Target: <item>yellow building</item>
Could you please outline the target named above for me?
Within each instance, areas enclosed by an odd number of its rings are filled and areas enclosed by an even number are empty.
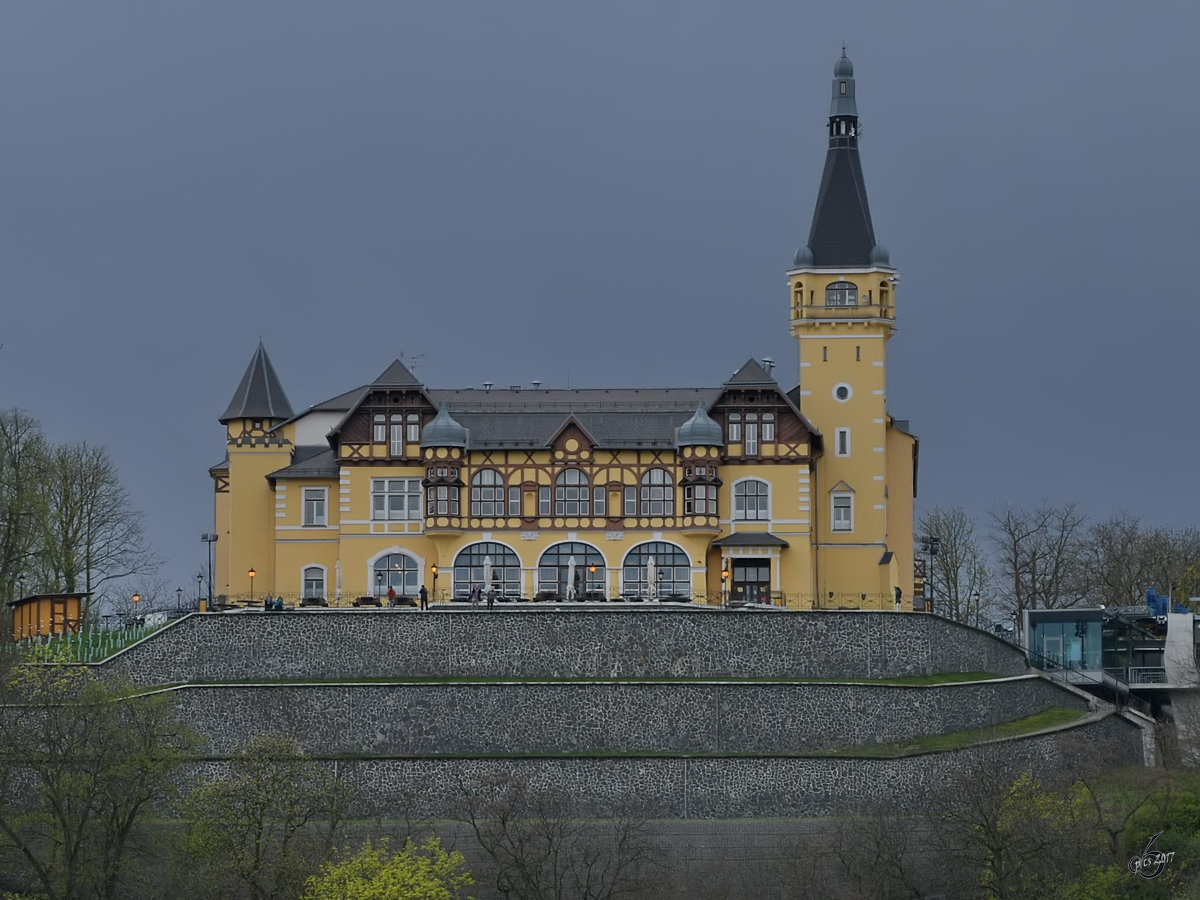
[[[788,273],[791,330],[799,346],[799,383],[787,391],[775,381],[771,367],[749,359],[726,383],[711,388],[434,390],[420,383],[398,359],[373,382],[294,413],[261,342],[225,413],[227,458],[215,468],[216,582],[234,603],[269,596],[347,604],[361,597],[415,597],[424,585],[434,601],[468,598],[477,586],[501,599],[691,599],[703,602],[767,603],[802,608],[911,608],[917,442],[887,410],[885,346],[895,330],[897,277],[885,249],[875,241],[859,160],[853,69],[845,54],[835,65],[827,157],[809,237]]]

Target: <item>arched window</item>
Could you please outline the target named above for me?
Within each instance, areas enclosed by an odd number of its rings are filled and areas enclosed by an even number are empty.
[[[308,566],[303,569],[302,599],[322,599],[326,597],[326,584],[324,568],[319,566]]]
[[[471,515],[481,517],[502,517],[505,513],[505,491],[504,480],[500,473],[491,469],[483,469],[472,478],[471,487]]]
[[[622,580],[622,596],[629,598],[654,599],[670,596],[691,596],[691,569],[688,555],[676,545],[663,541],[652,541],[635,546],[624,558]]]
[[[641,481],[641,496],[640,515],[645,516],[674,516],[674,485],[670,473],[664,469],[654,468],[646,472]]]
[[[543,553],[538,564],[537,593],[544,596],[550,595],[568,599],[582,599],[589,594],[595,594],[602,597],[604,588],[605,564],[603,557],[596,548],[578,541],[570,541],[552,545]]]
[[[589,516],[589,483],[586,475],[580,469],[568,469],[559,474],[556,480],[554,498],[554,516]]]
[[[858,305],[858,294],[856,284],[846,281],[838,281],[828,285],[826,289],[826,307],[853,307]]]
[[[733,519],[748,521],[766,520],[770,518],[769,485],[764,481],[756,479],[748,479],[735,483],[733,491]]]
[[[520,598],[522,593],[520,560],[516,553],[505,545],[493,542],[479,542],[468,546],[459,552],[454,561],[452,592],[453,597],[463,599],[468,597],[473,587],[480,586],[487,590],[494,591],[497,598]]]
[[[397,595],[416,598],[420,582],[420,571],[416,560],[406,554],[394,553],[383,556],[374,562],[370,590],[374,591],[376,596],[382,596],[390,588],[394,589]]]

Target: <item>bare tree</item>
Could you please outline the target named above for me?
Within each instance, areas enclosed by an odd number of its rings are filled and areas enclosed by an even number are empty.
[[[120,897],[139,826],[153,806],[175,795],[175,775],[184,758],[199,746],[196,737],[175,718],[169,695],[140,696],[129,686],[110,687],[85,669],[50,666],[24,666],[9,674],[0,689],[0,854],[5,855],[7,875],[23,879],[25,891],[36,884],[39,895],[58,900]]]
[[[95,600],[105,584],[113,580],[153,572],[159,563],[145,541],[141,513],[133,507],[127,492],[121,484],[115,466],[105,450],[83,442],[55,448],[50,457],[48,482],[49,514],[45,522],[42,556],[47,578],[58,590],[90,592]]]
[[[348,810],[355,796],[345,781],[319,761],[305,756],[291,736],[267,735],[253,739],[229,763],[228,775],[197,790],[186,805],[188,859],[202,877],[204,896],[248,896],[257,900],[297,896],[306,878],[328,859],[342,837]]]
[[[575,816],[567,793],[533,787],[528,779],[498,774],[472,785],[460,785],[464,808],[463,820],[470,826],[478,842],[493,864],[498,894],[530,900],[612,900],[655,895],[659,851],[651,844],[643,822],[631,819],[617,820],[607,824],[585,821]]]
[[[1087,595],[1087,578],[1079,562],[1086,516],[1073,501],[1057,505],[1045,504],[1032,511],[1010,507],[992,514],[992,540],[997,552],[998,588],[1009,593],[1006,612],[1019,615],[1026,609],[1070,607],[1078,603]]]
[[[46,486],[46,472],[50,449],[37,421],[18,409],[0,412],[0,599],[6,602],[14,600],[21,576],[34,574],[33,558],[36,554],[47,509]],[[36,591],[39,586],[32,577],[25,586],[30,591]]]
[[[987,571],[983,554],[976,537],[974,520],[960,507],[937,507],[921,516],[918,526],[921,534],[939,539],[939,548],[927,577],[934,596],[950,618],[978,626],[982,618],[981,605],[986,604],[985,588]]]

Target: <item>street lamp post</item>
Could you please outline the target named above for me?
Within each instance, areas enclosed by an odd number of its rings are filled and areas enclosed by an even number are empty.
[[[437,587],[438,569],[437,565],[431,565],[431,571],[433,583],[433,598],[436,603],[437,597]]]
[[[205,533],[201,535],[201,541],[207,544],[208,554],[208,606],[211,610],[214,601],[213,592],[214,543],[218,540],[218,535],[214,533]]]
[[[196,576],[197,586],[197,604],[196,608],[199,612],[201,600],[201,591],[204,578],[203,573],[198,571]]]
[[[972,600],[974,608],[975,626],[978,627],[980,619],[980,592],[976,589],[972,595]]]
[[[248,571],[250,590],[250,604],[253,605],[254,599],[254,579],[257,573],[252,566]]]
[[[137,622],[137,606],[140,602],[142,598],[141,598],[140,594],[135,592],[132,597],[132,601],[134,605],[134,614],[131,626],[136,626]]]
[[[721,579],[721,600],[722,606],[727,606],[728,603],[726,589],[727,580],[730,574],[727,565],[722,568],[720,575]]]
[[[176,594],[177,592],[177,605],[176,610],[177,612],[181,611],[182,607],[182,595],[183,591],[182,587],[177,587]]]
[[[592,582],[590,590],[594,592],[596,587],[595,580],[595,576],[597,569],[595,563],[588,566]],[[585,600],[589,592],[589,590],[585,585]],[[597,593],[603,593],[601,590]]]
[[[384,575],[382,571],[377,571],[376,576],[376,586],[377,590],[376,595],[377,600],[381,598],[383,593],[383,585]]]

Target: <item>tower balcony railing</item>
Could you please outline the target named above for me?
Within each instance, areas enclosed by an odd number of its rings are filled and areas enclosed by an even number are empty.
[[[877,318],[890,319],[894,318],[894,304],[859,303],[851,306],[802,305],[793,307],[793,319],[839,320],[854,320],[868,318]]]

